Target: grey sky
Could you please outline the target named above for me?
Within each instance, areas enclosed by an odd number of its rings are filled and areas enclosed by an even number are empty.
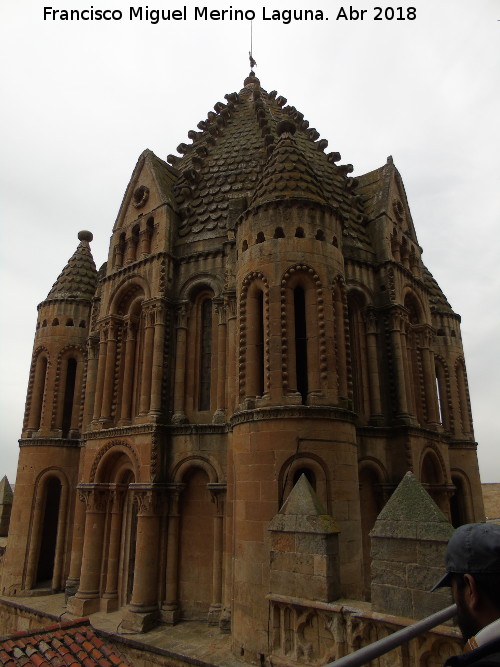
[[[127,182],[142,150],[149,148],[165,160],[226,93],[239,90],[248,71],[249,21],[193,21],[194,3],[187,3],[188,21],[152,23],[127,20],[130,3],[68,0],[3,0],[0,10],[1,108],[2,148],[0,166],[2,241],[0,248],[1,296],[1,471],[14,481],[37,308],[77,245],[77,231],[88,228],[94,233],[93,254],[98,266],[106,260],[109,237]],[[496,0],[421,0],[392,6],[416,7],[416,21],[373,21],[375,3],[352,3],[353,7],[368,10],[362,22],[335,21],[341,3],[321,0],[314,4],[278,1],[267,8],[322,8],[329,20],[289,23],[262,20],[262,5],[238,2],[208,7],[254,9],[253,49],[262,86],[286,97],[342,156],[360,174],[381,166],[390,154],[402,175],[424,260],[461,320],[482,481],[500,481],[500,458],[497,452],[500,361],[499,343],[500,245],[499,240],[500,1]],[[121,8],[125,17],[119,22],[43,21],[44,3],[55,8]],[[149,8],[183,7],[163,1],[149,3]]]

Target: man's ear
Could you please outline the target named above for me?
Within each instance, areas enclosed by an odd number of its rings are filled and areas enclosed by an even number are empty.
[[[469,606],[472,610],[476,610],[479,604],[480,600],[479,592],[477,586],[476,582],[472,574],[464,574],[463,577],[465,584],[464,599],[466,599]]]

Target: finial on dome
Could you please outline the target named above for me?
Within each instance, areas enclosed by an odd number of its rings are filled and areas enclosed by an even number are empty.
[[[93,239],[93,235],[91,231],[83,230],[78,233],[78,239],[81,241],[86,241],[90,243]]]
[[[260,82],[258,78],[256,76],[253,70],[251,70],[249,75],[244,81],[244,86],[246,87],[249,85],[260,86]]]
[[[278,123],[276,130],[279,137],[280,136],[285,133],[287,133],[291,135],[295,134],[296,130],[296,126],[294,122],[288,119],[284,119]]]

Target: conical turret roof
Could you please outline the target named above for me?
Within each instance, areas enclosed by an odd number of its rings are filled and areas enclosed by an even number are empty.
[[[324,191],[309,162],[295,141],[296,125],[292,120],[283,120],[277,125],[278,143],[272,152],[253,196],[250,207],[255,207],[268,202],[289,198],[304,199],[322,204],[327,204]]]
[[[47,300],[61,299],[92,299],[95,293],[97,282],[97,270],[91,252],[89,244],[93,237],[90,231],[81,231],[78,235],[80,242],[75,252],[66,265],[49,292],[47,296]]]

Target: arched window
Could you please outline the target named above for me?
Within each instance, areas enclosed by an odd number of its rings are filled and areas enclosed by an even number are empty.
[[[441,360],[436,360],[435,368],[436,372],[436,389],[438,401],[439,420],[445,430],[450,430],[450,419],[448,398],[447,375],[447,371]]]
[[[264,393],[264,293],[261,284],[253,283],[248,291],[247,304],[247,395],[252,396],[262,396]]]
[[[454,528],[456,528],[464,524],[468,523],[467,500],[467,491],[463,479],[457,475],[452,475],[452,482],[455,488],[454,492],[450,499],[450,504],[451,522]]]
[[[300,238],[305,238],[305,236],[304,229],[301,227],[296,228],[295,237]]]
[[[274,234],[274,238],[276,239],[281,238],[285,238],[285,235],[282,227],[276,227]]]
[[[296,373],[296,387],[302,398],[302,403],[307,403],[308,387],[308,364],[307,341],[307,331],[306,312],[305,295],[303,287],[299,285],[294,290],[294,321],[295,343]]]
[[[43,585],[47,588],[52,588],[52,583],[56,554],[59,512],[61,497],[61,481],[56,477],[51,477],[45,482],[43,491],[45,495],[43,518],[41,524],[40,546],[36,577],[36,585]]]
[[[139,255],[140,230],[140,226],[137,224],[132,228],[131,243],[133,247],[132,256],[132,260],[137,260]]]
[[[422,461],[421,468],[421,482],[424,487],[443,513],[447,513],[449,508],[447,495],[443,491],[444,481],[444,474],[438,457],[434,451],[427,451]]]
[[[464,363],[462,359],[458,359],[456,364],[455,371],[458,396],[458,400],[460,411],[462,431],[461,435],[468,436],[472,435],[472,425],[469,404],[469,400],[467,383]]]
[[[287,372],[283,377],[283,385],[290,396],[300,395],[302,404],[308,404],[326,388],[322,383],[323,377],[320,371],[320,349],[324,350],[324,333],[323,312],[318,307],[318,302],[322,303],[322,290],[319,277],[310,266],[291,266],[283,276],[282,283],[285,287],[282,291],[282,368]]]
[[[62,428],[62,437],[64,438],[68,437],[72,424],[72,420],[74,400],[75,386],[76,381],[77,361],[73,358],[69,358],[67,362],[64,394],[63,401]]]
[[[199,392],[198,409],[202,411],[210,410],[211,388],[212,343],[212,300],[206,297],[202,302],[200,308],[200,333],[199,376]]]
[[[40,428],[42,414],[43,400],[45,391],[46,379],[48,364],[48,360],[46,354],[40,354],[36,360],[32,395],[31,398],[30,411],[28,423],[28,429],[36,431]]]
[[[293,487],[297,483],[301,476],[304,474],[309,483],[314,490],[316,490],[316,477],[313,471],[309,468],[302,467],[298,468],[294,471],[293,478]]]
[[[368,417],[370,413],[369,396],[368,388],[369,384],[367,373],[368,369],[368,362],[366,356],[365,327],[362,315],[362,310],[365,305],[365,300],[364,295],[356,291],[348,293],[348,313],[352,380],[353,406],[355,411],[360,415]]]

